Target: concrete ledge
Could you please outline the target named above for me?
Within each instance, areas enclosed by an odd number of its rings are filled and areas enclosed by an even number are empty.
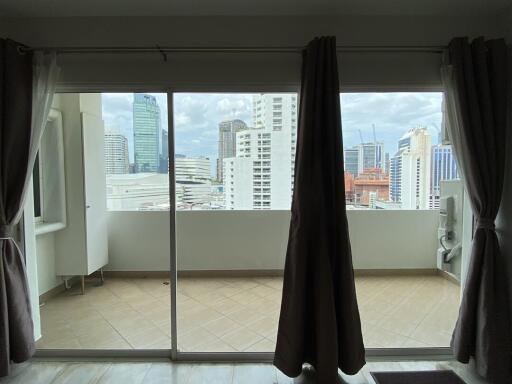
[[[235,269],[231,270],[179,270],[177,273],[178,277],[276,277],[283,276],[284,271],[281,269],[252,269],[248,270]],[[411,269],[354,269],[355,276],[408,276],[429,275],[427,276],[439,275],[448,278],[447,274],[442,274],[443,271],[429,268]],[[104,277],[110,277],[139,278],[170,278],[170,271],[165,271],[104,271]],[[90,276],[99,276],[97,272]]]
[[[354,269],[354,275],[357,276],[402,276],[433,275],[437,275],[437,269],[425,268],[407,268],[405,269]]]
[[[182,270],[177,272],[178,277],[254,277],[274,277],[283,276],[283,270]],[[170,271],[104,271],[104,277],[140,278],[170,278]],[[94,276],[99,276],[98,272],[91,275]]]

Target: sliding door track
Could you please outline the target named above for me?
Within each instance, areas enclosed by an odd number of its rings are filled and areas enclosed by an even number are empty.
[[[177,351],[174,357],[170,349],[140,349],[136,350],[96,349],[42,349],[36,351],[34,358],[41,358],[86,359],[110,359],[114,358],[131,359],[160,359],[164,358],[178,362],[225,363],[273,363],[274,352],[183,352]],[[439,348],[370,348],[366,349],[366,361],[372,361],[444,360],[453,360],[454,358],[451,348],[445,347]]]

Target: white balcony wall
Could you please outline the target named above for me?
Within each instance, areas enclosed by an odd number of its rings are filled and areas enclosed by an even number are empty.
[[[177,213],[177,254],[179,270],[281,270],[284,265],[290,215],[290,211],[192,211]],[[436,235],[439,211],[429,210],[406,211],[402,210],[348,211],[354,265],[355,269],[436,269]],[[143,212],[113,211],[108,213],[109,235],[109,253],[110,263],[106,269],[117,271],[148,271],[169,270],[169,212]]]

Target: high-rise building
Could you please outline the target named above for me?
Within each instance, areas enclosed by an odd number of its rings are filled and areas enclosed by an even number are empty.
[[[263,127],[269,130],[275,131],[286,130],[292,130],[292,127],[296,127],[297,119],[297,96],[290,94],[277,94],[268,93],[253,95],[253,125],[257,128]]]
[[[350,173],[354,177],[356,177],[359,173],[359,149],[356,147],[348,149],[344,149],[344,165],[345,171]]]
[[[389,173],[390,167],[390,156],[389,152],[386,152],[384,156],[384,166],[383,170],[388,173]]]
[[[350,172],[355,177],[369,169],[374,169],[378,168],[385,172],[386,160],[384,153],[384,144],[381,142],[369,142],[360,144],[352,148],[344,149],[344,161],[345,171]]]
[[[247,129],[247,125],[244,121],[238,119],[230,120],[222,121],[219,125],[218,157],[217,162],[217,180],[222,183],[223,177],[223,159],[227,158],[231,158],[236,156],[236,133],[243,130]]]
[[[351,172],[345,171],[344,174],[345,195],[345,200],[347,204],[351,204],[354,203],[354,176]]]
[[[381,142],[371,142],[367,143],[362,143],[357,146],[358,150],[358,174],[364,173],[366,169],[373,169],[378,168],[384,170],[385,166],[384,161],[384,144]]]
[[[161,132],[160,109],[155,97],[147,94],[142,94],[134,93],[133,112],[134,155],[135,167],[135,173],[150,172],[158,172],[160,163],[160,140]]]
[[[125,174],[129,173],[129,163],[128,142],[127,138],[116,129],[106,129],[104,136],[105,167],[107,175],[114,174]]]
[[[394,202],[401,202],[401,209],[428,209],[430,205],[430,182],[431,152],[431,137],[426,128],[422,127],[418,127],[410,130],[399,140],[398,146],[399,150],[390,161],[391,184],[390,193],[390,200]]]
[[[295,163],[297,124],[297,95],[293,94],[269,93],[253,95],[253,126],[275,132],[284,131],[283,137],[277,134],[272,135],[278,138],[283,138],[288,141],[288,136],[290,136],[291,147],[284,141],[279,144],[288,149],[285,150],[276,148],[273,154],[275,161],[287,161],[290,154],[291,158],[291,191],[293,191],[293,179]],[[287,175],[286,167],[283,163],[283,173]],[[273,184],[277,186],[278,180]]]
[[[162,173],[168,173],[169,164],[168,143],[168,131],[166,130],[162,130],[161,147],[161,152],[159,158],[159,172]]]
[[[401,182],[402,172],[401,174],[402,166],[402,157],[399,155],[400,151],[390,159],[390,179],[389,200],[396,203],[401,202]]]
[[[389,176],[380,168],[367,168],[365,172],[356,177],[353,183],[353,187],[354,203],[357,205],[367,206],[371,208],[375,208],[375,202],[378,200],[387,200],[389,195]]]
[[[400,154],[409,148],[411,144],[410,131],[409,131],[400,138],[398,142],[398,150],[396,154],[389,160],[390,184],[390,201],[397,203],[400,203],[402,200],[401,196],[402,174],[402,158]]]
[[[176,194],[178,204],[184,203],[192,205],[197,204],[209,204],[211,191],[211,180],[210,159],[205,157],[186,157],[182,155],[175,155],[175,162]]]
[[[223,164],[225,200],[227,209],[290,209],[293,186],[293,179],[296,137],[297,96],[289,94],[261,94],[253,96],[253,119],[255,127],[244,131],[239,131],[236,135],[236,157],[224,159]]]
[[[440,144],[432,147],[431,185],[430,208],[439,208],[440,190],[440,181],[458,179],[459,177],[455,156],[451,145],[446,145]]]

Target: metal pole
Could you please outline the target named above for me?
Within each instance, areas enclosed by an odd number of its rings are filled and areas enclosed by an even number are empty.
[[[169,188],[169,197],[170,205],[169,209],[170,223],[170,279],[171,295],[170,299],[171,319],[171,359],[174,360],[177,358],[177,272],[176,245],[176,220],[175,165],[174,125],[173,100],[173,92],[167,92],[168,124],[168,152],[169,164],[168,168]]]
[[[248,47],[236,47],[222,46],[212,47],[162,46],[162,47],[155,45],[154,47],[148,46],[90,46],[78,47],[74,46],[62,47],[19,47],[19,52],[46,51],[54,51],[58,54],[81,54],[90,53],[119,54],[142,53],[158,53],[162,54],[167,53],[299,53],[305,48],[298,46],[284,46],[266,47],[262,46]],[[337,52],[404,52],[435,53],[440,54],[445,51],[446,46],[409,45],[396,46],[390,45],[337,45]]]

